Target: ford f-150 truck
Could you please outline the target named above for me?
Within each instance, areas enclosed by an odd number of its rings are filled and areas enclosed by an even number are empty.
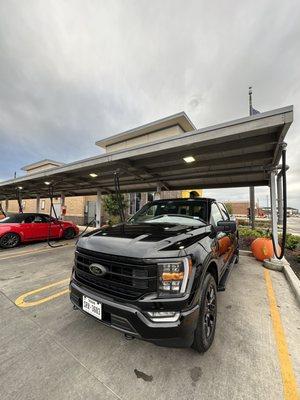
[[[192,347],[199,352],[205,352],[211,345],[215,335],[217,312],[217,291],[225,290],[226,283],[233,265],[239,260],[237,223],[231,219],[224,205],[210,198],[197,198],[195,199],[181,199],[159,200],[148,203],[126,222],[109,227],[104,227],[93,231],[80,238],[76,246],[75,261],[70,283],[70,298],[75,307],[92,316],[104,324],[125,333],[127,338],[139,338],[162,346],[179,347]]]

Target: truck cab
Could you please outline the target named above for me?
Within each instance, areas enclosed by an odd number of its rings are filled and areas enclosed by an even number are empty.
[[[178,347],[192,347],[199,352],[205,352],[212,344],[216,328],[217,306],[217,291],[224,290],[233,265],[238,261],[238,235],[236,222],[231,219],[224,204],[208,198],[197,198],[193,199],[178,199],[158,200],[148,203],[126,222],[92,231],[79,239],[75,253],[75,260],[70,283],[70,297],[74,307],[92,316],[102,323],[124,333],[127,338],[139,338],[161,346]]]

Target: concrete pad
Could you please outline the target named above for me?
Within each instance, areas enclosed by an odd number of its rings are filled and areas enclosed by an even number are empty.
[[[27,317],[22,311],[15,307],[11,309],[7,309],[5,313],[1,312],[0,366],[1,386],[1,399],[20,399],[25,400],[53,398],[51,399],[118,399],[116,395],[81,365],[68,350],[64,349],[55,339]]]
[[[119,398],[131,400],[140,399],[217,399],[262,399],[266,400],[283,399],[283,388],[262,266],[251,257],[241,257],[239,265],[232,272],[226,291],[218,294],[218,317],[215,341],[211,349],[202,356],[190,349],[177,349],[161,348],[139,340],[126,341],[122,334],[104,326],[78,311],[74,311],[67,294],[34,307],[19,310],[12,302],[23,293],[69,276],[74,256],[71,247],[62,250],[24,256],[16,264],[15,259],[0,261],[0,287],[3,318],[0,331],[1,344],[0,363],[3,373],[0,377],[0,384],[4,391],[6,399],[36,399],[47,398],[58,399],[81,398],[102,399]],[[299,355],[297,351],[297,320],[291,315],[296,311],[293,296],[282,274],[278,281],[277,273],[271,272],[278,303],[284,302],[282,318],[295,370],[299,380]],[[16,384],[11,377],[20,374],[20,379]]]

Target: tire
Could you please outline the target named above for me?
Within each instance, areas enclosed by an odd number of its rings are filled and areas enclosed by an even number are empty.
[[[70,239],[73,239],[75,237],[76,233],[74,229],[72,228],[68,228],[64,231],[63,238],[68,240]]]
[[[238,264],[239,262],[239,250],[237,250],[235,256],[236,254],[235,264]]]
[[[20,243],[21,240],[19,235],[15,233],[11,232],[4,234],[0,239],[0,247],[5,248],[5,249],[17,247]]]
[[[209,272],[205,277],[201,291],[200,296],[200,302],[199,315],[196,329],[194,335],[194,341],[192,346],[197,352],[202,353],[206,352],[209,349],[213,342],[215,334],[217,314],[217,288],[215,280]]]

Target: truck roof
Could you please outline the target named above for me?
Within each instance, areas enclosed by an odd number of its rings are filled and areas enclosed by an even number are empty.
[[[198,198],[177,198],[163,199],[153,200],[153,202],[160,202],[171,201],[176,202],[183,201],[200,201],[213,202],[217,200],[212,198],[196,197]]]

